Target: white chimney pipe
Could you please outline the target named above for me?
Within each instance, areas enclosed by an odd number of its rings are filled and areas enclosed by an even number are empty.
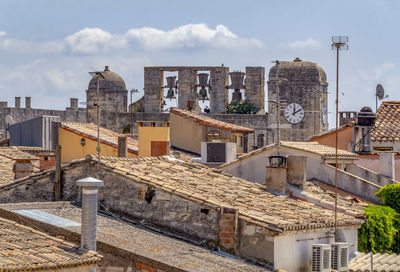
[[[81,233],[81,248],[96,251],[96,240],[97,218],[98,194],[98,190],[100,186],[103,186],[103,181],[91,177],[87,177],[87,178],[76,181],[78,186],[82,187],[82,210]]]

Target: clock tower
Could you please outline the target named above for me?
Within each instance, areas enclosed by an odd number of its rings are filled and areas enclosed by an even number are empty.
[[[268,83],[268,142],[272,143],[276,141],[277,116],[277,105],[276,101],[278,101],[280,106],[279,117],[280,139],[283,141],[306,141],[312,136],[322,133],[328,130],[328,118],[327,113],[328,107],[327,86],[326,75],[323,69],[315,63],[306,61],[297,58],[293,61],[281,61],[275,65],[270,69]]]

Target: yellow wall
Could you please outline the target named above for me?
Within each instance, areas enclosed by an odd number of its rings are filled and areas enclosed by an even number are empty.
[[[151,142],[154,141],[165,141],[170,142],[170,128],[168,127],[148,127],[140,126],[140,124],[138,128],[139,150],[139,157],[142,157],[151,156]]]
[[[97,155],[97,149],[96,151],[97,144],[97,140],[90,139],[83,135],[79,135],[75,133],[69,131],[59,127],[59,143],[61,146],[61,158],[62,162],[69,162],[76,159],[83,158],[88,155]],[[107,156],[111,156],[118,157],[118,151],[117,147],[115,147],[101,143],[100,142],[101,151],[101,155]],[[137,155],[128,152],[128,157],[137,157]],[[83,137],[85,140],[85,144],[83,147],[81,144],[81,140]]]
[[[206,127],[199,124],[190,119],[171,113],[170,116],[171,138],[171,145],[178,148],[194,153],[201,154],[201,142],[207,142],[207,131]]]

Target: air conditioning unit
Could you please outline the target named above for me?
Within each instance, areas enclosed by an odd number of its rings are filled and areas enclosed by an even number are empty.
[[[349,250],[349,244],[347,243],[343,243],[337,242],[331,244],[331,267],[332,269],[336,269],[338,271],[348,271]]]
[[[331,245],[329,244],[316,244],[312,245],[312,267],[311,271],[314,272],[331,272]]]
[[[232,161],[236,159],[236,143],[228,142],[201,142],[201,162],[204,163],[227,163]]]

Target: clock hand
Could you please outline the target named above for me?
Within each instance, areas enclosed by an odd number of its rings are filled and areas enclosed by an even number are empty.
[[[293,113],[295,114],[303,109],[300,109],[302,108],[299,109]]]

